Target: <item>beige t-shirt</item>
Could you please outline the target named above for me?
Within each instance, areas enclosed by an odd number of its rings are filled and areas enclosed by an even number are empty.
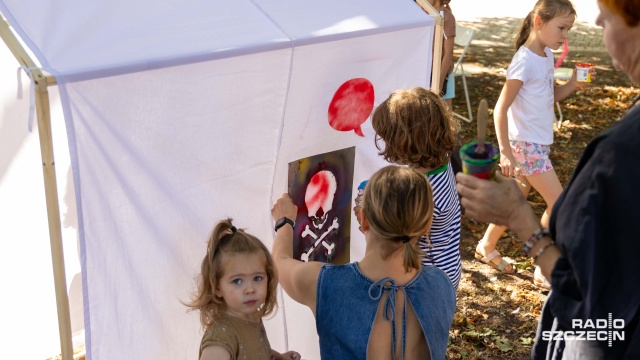
[[[220,346],[228,350],[232,360],[266,360],[270,359],[271,353],[271,348],[262,321],[259,323],[250,322],[225,314],[206,330],[202,338],[200,348],[199,359],[204,348],[213,345]]]

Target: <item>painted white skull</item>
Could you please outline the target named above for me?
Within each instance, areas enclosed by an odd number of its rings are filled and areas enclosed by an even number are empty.
[[[308,211],[308,215],[312,222],[313,226],[317,229],[322,229],[327,220],[329,212],[332,208],[333,201],[337,187],[337,182],[335,177],[330,171],[322,170],[315,174],[311,179],[307,187],[305,195],[305,201]]]

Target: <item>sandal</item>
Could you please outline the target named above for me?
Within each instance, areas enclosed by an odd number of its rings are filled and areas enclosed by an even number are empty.
[[[551,289],[551,285],[549,281],[543,276],[539,269],[539,267],[536,267],[535,272],[534,270],[533,284],[537,287],[543,290],[550,291]]]
[[[497,250],[492,251],[492,252],[485,256],[484,256],[476,250],[475,254],[475,258],[480,261],[486,264],[503,273],[512,274],[517,272],[517,269],[514,264],[508,262],[501,257]],[[492,261],[499,256],[501,262],[498,264]],[[511,271],[505,270],[511,264]]]
[[[549,291],[551,290],[551,286],[549,282],[545,279],[544,278],[542,279],[534,277],[533,282],[534,285],[539,288],[543,290]]]

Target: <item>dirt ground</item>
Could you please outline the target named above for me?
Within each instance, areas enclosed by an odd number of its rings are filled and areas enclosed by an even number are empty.
[[[447,353],[447,359],[529,359],[541,310],[548,293],[532,284],[533,268],[531,261],[520,255],[523,241],[507,230],[498,244],[498,251],[518,265],[518,274],[502,274],[474,259],[475,247],[486,229],[486,224],[476,222],[463,215],[461,247],[463,270],[457,298],[457,309],[450,333],[450,342]],[[639,91],[637,85],[633,85],[626,75],[614,69],[607,52],[584,52],[572,54],[562,67],[572,67],[579,61],[597,64],[597,79],[588,87],[575,93],[561,103],[564,120],[561,127],[555,131],[555,142],[552,147],[551,160],[562,184],[566,186],[579,157],[587,144],[592,138],[616,122]],[[491,115],[487,127],[487,141],[497,145],[492,117],[492,109],[497,100],[505,80],[506,69],[515,51],[513,48],[474,46],[466,53],[464,65],[473,73],[466,75],[472,109],[476,111],[479,101],[484,97],[488,101]],[[453,102],[453,111],[467,116],[461,77],[456,77],[456,97]],[[462,122],[461,137],[465,143],[476,139],[476,123]],[[528,199],[535,211],[541,216],[546,207],[541,195],[532,190]]]

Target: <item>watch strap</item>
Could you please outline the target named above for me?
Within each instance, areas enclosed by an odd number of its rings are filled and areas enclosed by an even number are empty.
[[[295,225],[294,221],[286,217],[283,217],[277,220],[274,229],[275,233],[276,232],[282,227],[287,224],[291,225],[291,226],[293,229]]]

